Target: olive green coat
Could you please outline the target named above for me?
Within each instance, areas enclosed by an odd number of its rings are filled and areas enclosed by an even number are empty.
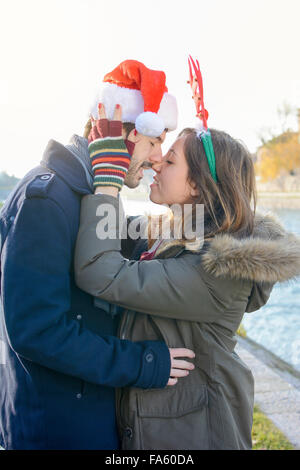
[[[257,216],[253,236],[240,240],[228,235],[219,235],[196,251],[191,251],[179,241],[170,240],[158,251],[153,261],[129,261],[121,255],[121,240],[100,240],[95,233],[99,218],[96,214],[99,204],[110,203],[118,208],[118,199],[102,195],[83,197],[80,228],[77,241],[75,261],[76,278],[79,287],[93,295],[126,308],[120,327],[120,337],[134,341],[163,339],[169,347],[184,347],[192,349],[196,355],[194,362],[196,367],[187,377],[181,378],[175,386],[167,386],[163,389],[149,390],[130,388],[117,391],[117,414],[123,449],[251,449],[251,437],[254,391],[253,377],[249,369],[234,351],[236,340],[235,334],[246,311],[251,312],[258,309],[266,303],[275,282],[287,280],[300,274],[300,241],[293,235],[288,233],[270,216]]]

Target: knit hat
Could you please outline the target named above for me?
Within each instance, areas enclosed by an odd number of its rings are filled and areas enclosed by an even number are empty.
[[[165,129],[172,130],[176,129],[177,125],[177,105],[175,97],[169,94],[165,84],[166,77],[164,72],[150,69],[140,62],[133,60],[126,60],[120,64],[111,72],[105,75],[104,79],[105,85],[99,93],[94,104],[91,113],[97,119],[98,102],[103,103],[105,107],[107,118],[112,120],[116,104],[120,104],[122,108],[122,121],[134,123],[138,132],[144,135],[152,137],[158,137]]]

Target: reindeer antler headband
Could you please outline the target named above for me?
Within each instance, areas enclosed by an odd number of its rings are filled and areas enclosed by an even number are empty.
[[[217,182],[216,167],[216,163],[211,134],[207,126],[208,113],[204,106],[203,86],[203,82],[199,64],[198,60],[196,60],[196,64],[190,55],[188,61],[189,67],[189,71],[190,79],[188,82],[191,86],[193,94],[193,98],[195,103],[197,114],[202,124],[201,128],[197,134],[197,137],[201,140],[207,159],[210,171],[213,178],[215,182]],[[193,75],[192,66],[194,70],[194,74]]]

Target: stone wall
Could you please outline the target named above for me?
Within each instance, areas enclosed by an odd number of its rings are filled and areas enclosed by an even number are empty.
[[[258,180],[257,181],[257,188],[258,192],[300,192],[300,167],[291,174],[283,170],[278,177],[273,180],[264,183]]]

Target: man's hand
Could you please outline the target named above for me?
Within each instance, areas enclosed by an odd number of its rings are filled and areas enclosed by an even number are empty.
[[[180,377],[184,377],[188,375],[190,370],[192,370],[196,367],[191,362],[181,359],[175,359],[178,358],[189,358],[193,359],[195,357],[195,353],[191,350],[184,348],[169,348],[171,359],[171,364],[170,377],[167,385],[175,385]]]

